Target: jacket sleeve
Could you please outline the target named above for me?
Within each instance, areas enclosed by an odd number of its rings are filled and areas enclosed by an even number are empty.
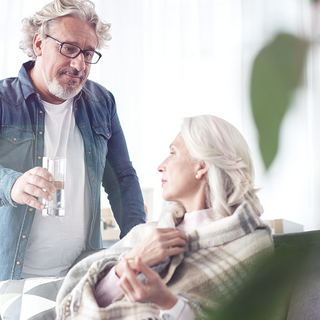
[[[17,178],[21,176],[22,174],[11,169],[5,168],[0,164],[0,207],[3,206],[10,206],[8,205],[14,206],[14,204],[12,200],[10,195],[12,187]]]
[[[135,225],[145,223],[146,215],[144,207],[144,203],[140,186],[136,172],[130,160],[126,143],[116,110],[114,112],[111,122],[112,132],[112,136],[109,141],[108,150],[102,184],[108,196],[113,213],[121,231],[120,238],[124,237]]]

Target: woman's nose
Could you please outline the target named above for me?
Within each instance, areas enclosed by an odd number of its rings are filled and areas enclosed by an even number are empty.
[[[159,172],[163,172],[164,170],[164,162],[163,162],[157,167],[159,168],[157,168]]]

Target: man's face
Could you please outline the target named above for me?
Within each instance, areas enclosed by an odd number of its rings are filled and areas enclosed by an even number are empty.
[[[45,98],[48,102],[57,103],[73,97],[81,90],[88,77],[91,65],[84,62],[84,57],[82,53],[77,57],[73,59],[66,57],[59,53],[59,44],[48,38],[42,39],[41,48],[41,54],[37,59],[40,63],[41,71],[43,78],[43,83],[38,85],[40,91],[45,91],[45,95],[50,98]],[[60,42],[66,42],[77,45],[83,50],[90,49],[95,51],[97,44],[97,36],[94,28],[90,23],[68,16],[60,18],[52,28],[49,35]],[[48,101],[53,99],[57,102]]]

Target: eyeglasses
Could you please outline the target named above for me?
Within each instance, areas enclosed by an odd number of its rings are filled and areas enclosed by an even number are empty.
[[[59,41],[46,34],[46,37],[49,38],[54,41],[60,45],[59,53],[69,58],[73,59],[80,55],[83,52],[85,64],[86,63],[91,64],[95,64],[99,61],[102,56],[102,54],[96,51],[92,50],[83,50],[79,47],[73,44],[72,44],[65,42],[62,43]]]

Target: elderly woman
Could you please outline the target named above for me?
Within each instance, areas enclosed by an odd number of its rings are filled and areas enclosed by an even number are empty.
[[[215,307],[233,295],[247,276],[251,268],[259,257],[272,252],[273,244],[270,230],[259,217],[263,211],[253,185],[253,167],[248,147],[243,137],[236,128],[224,120],[214,116],[206,115],[184,119],[181,131],[170,146],[170,155],[157,167],[162,176],[163,198],[170,202],[159,221],[136,226],[129,234],[110,248],[99,252],[79,262],[68,274],[57,298],[57,319],[173,319],[186,320],[201,316],[201,307]]]

